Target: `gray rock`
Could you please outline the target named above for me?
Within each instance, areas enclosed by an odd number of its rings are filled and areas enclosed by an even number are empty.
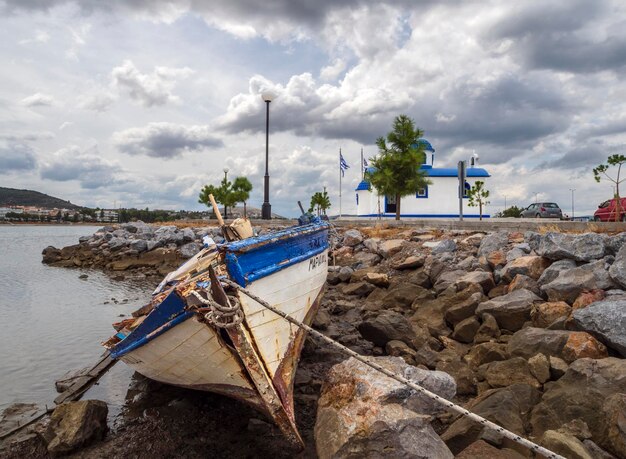
[[[580,269],[591,272],[594,276],[597,288],[604,290],[609,290],[618,287],[610,275],[610,269],[612,266],[613,260],[613,256],[608,256],[603,259],[581,265]]]
[[[441,241],[440,241],[438,245],[433,248],[431,252],[433,254],[441,254],[447,252],[453,252],[457,250],[457,246],[454,240],[450,239],[446,239]]]
[[[155,231],[154,234],[155,239],[165,245],[172,243],[178,245],[183,242],[183,233],[177,230],[176,226],[162,226]]]
[[[564,259],[565,260],[560,260],[553,263],[547,268],[544,271],[539,278],[538,281],[539,286],[544,285],[556,279],[561,272],[576,268],[577,264],[574,260]]]
[[[506,255],[506,259],[507,263],[508,263],[518,258],[525,256],[528,253],[519,248],[513,248],[512,250],[508,251]]]
[[[541,242],[542,236],[540,233],[535,232],[531,231],[528,231],[524,233],[524,239],[526,243],[530,246],[531,250],[537,251]]]
[[[55,455],[66,454],[87,445],[92,442],[103,438],[107,430],[107,417],[108,409],[106,403],[98,400],[82,400],[82,401],[63,403],[54,410],[49,423],[43,435],[48,444],[48,451]]]
[[[532,327],[527,327],[516,332],[510,339],[507,346],[507,350],[511,356],[520,356],[528,359],[540,353],[546,356],[552,356],[561,357],[562,350],[569,337],[570,332],[561,330],[549,330]]]
[[[541,301],[541,298],[529,291],[524,289],[519,289],[505,295],[497,297],[485,302],[481,303],[476,310],[476,314],[479,316],[484,313],[489,313],[495,318],[500,328],[503,328],[511,331],[515,331],[520,329],[526,321],[530,320],[530,312],[534,302]]]
[[[190,242],[195,240],[196,239],[194,231],[190,228],[186,228],[182,229],[183,241],[184,242]]]
[[[148,244],[145,240],[141,239],[139,239],[131,241],[129,247],[133,250],[137,251],[139,254],[148,250]]]
[[[606,241],[606,248],[608,253],[615,255],[619,252],[626,242],[626,232],[623,232],[616,235],[609,237]]]
[[[596,277],[592,271],[580,267],[560,272],[557,278],[550,282],[541,286],[541,290],[545,293],[550,301],[565,301],[572,304],[583,291],[589,291],[598,288]]]
[[[613,263],[609,269],[609,273],[610,277],[622,287],[626,287],[626,244],[618,251]]]
[[[356,327],[364,338],[378,346],[383,347],[390,341],[395,340],[401,341],[410,346],[415,347],[413,340],[415,335],[411,325],[403,315],[391,310],[383,310],[376,316],[370,319],[366,319]]]
[[[533,408],[531,419],[532,434],[537,437],[541,436],[545,431],[558,429],[563,425],[576,419],[584,421],[590,429],[594,439],[601,447],[611,451],[611,445],[606,422],[607,414],[603,409],[604,405],[608,398],[615,394],[626,392],[626,360],[612,357],[601,359],[581,358],[571,364],[565,374],[557,381],[546,386],[541,402]]]
[[[593,335],[606,345],[620,353],[624,357],[626,357],[626,300],[605,300],[593,303],[585,308],[574,311],[573,316],[574,322],[579,329],[587,332]]]
[[[182,258],[188,259],[196,255],[203,247],[202,243],[198,242],[189,242],[179,247],[179,252]]]
[[[389,240],[384,240],[378,244],[378,253],[384,258],[389,258],[399,252],[405,244],[407,242],[403,239],[393,239]]]
[[[364,245],[366,249],[373,253],[377,253],[378,251],[378,246],[381,240],[380,238],[368,238],[363,241],[363,245]]]
[[[343,236],[343,245],[353,247],[359,244],[363,241],[363,235],[359,230],[355,229],[350,229],[345,232]]]
[[[606,251],[605,244],[606,236],[595,233],[575,234],[554,233],[550,232],[542,237],[537,252],[540,255],[553,260],[559,260],[564,258],[587,262],[604,257]]]
[[[128,245],[128,240],[118,237],[112,237],[108,242],[109,249],[112,251],[120,250],[122,248]]]
[[[437,457],[453,459],[452,455],[429,425],[427,417],[443,410],[440,405],[354,359],[351,358],[331,368],[323,385],[314,429],[317,453],[320,458],[387,457],[392,450],[395,457],[414,457],[418,458]],[[419,384],[447,399],[454,397],[456,387],[452,377],[442,372],[423,370],[408,365],[399,357],[380,357],[374,359],[378,364]]]
[[[544,446],[551,451],[567,458],[576,459],[594,459],[589,453],[582,442],[574,436],[564,432],[552,430],[548,430],[544,434],[540,442],[542,446]]]
[[[147,241],[146,242],[146,250],[149,251],[150,251],[156,248],[163,246],[163,242],[161,241],[149,240]]]
[[[484,237],[481,241],[478,252],[478,256],[486,256],[490,253],[499,250],[504,250],[508,244],[508,233],[505,231],[499,231],[497,232],[491,233]]]
[[[548,359],[545,355],[541,354],[537,354],[529,359],[528,358],[528,363],[531,374],[542,384],[550,379],[550,363]]]
[[[472,343],[477,332],[480,326],[480,323],[476,317],[473,316],[463,320],[456,325],[453,332],[451,336],[454,340],[464,343]]]
[[[340,280],[343,282],[347,282],[351,279],[352,273],[353,275],[354,271],[355,270],[350,267],[345,266],[340,268],[339,273],[338,275]]]
[[[524,425],[527,421],[528,414],[532,408],[541,398],[541,393],[527,384],[514,384],[509,387],[489,390],[481,394],[466,405],[469,410],[494,422],[505,428],[521,435],[525,435]],[[456,421],[442,434],[442,438],[453,453],[458,454],[469,445],[482,438],[495,445],[502,445],[503,440],[502,436],[465,417],[461,417]]]
[[[480,271],[473,271],[464,275],[456,280],[455,283],[458,291],[463,290],[471,284],[478,284],[482,289],[484,293],[488,293],[495,285],[492,273],[488,272]]]
[[[531,251],[532,250],[529,244],[525,242],[523,243],[519,243],[515,245],[514,244],[514,249],[519,249],[523,251],[524,253],[529,254]]]

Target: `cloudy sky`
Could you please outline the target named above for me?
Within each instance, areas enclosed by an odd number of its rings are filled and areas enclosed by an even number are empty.
[[[203,184],[219,182],[226,166],[230,176],[247,175],[255,187],[249,204],[261,207],[265,146],[265,109],[260,93],[269,89],[277,95],[270,108],[270,154],[271,200],[275,212],[294,216],[298,199],[305,201],[325,185],[331,194],[335,213],[338,209],[338,148],[351,166],[344,181],[343,213],[355,212],[353,190],[360,179],[359,156],[362,147],[367,158],[376,154],[374,140],[389,131],[393,118],[402,112],[412,117],[436,149],[436,166],[452,166],[476,152],[490,174],[491,213],[511,204],[525,205],[537,199],[557,202],[569,213],[571,206],[571,189],[575,189],[576,214],[592,213],[599,202],[612,196],[611,182],[595,183],[591,170],[613,153],[626,153],[626,3],[621,0],[482,1],[388,0],[243,0],[129,1],[0,0],[0,186],[34,189],[88,206],[202,209],[196,198]]]

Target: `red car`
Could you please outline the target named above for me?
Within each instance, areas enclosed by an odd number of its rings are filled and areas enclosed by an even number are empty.
[[[594,214],[594,221],[601,221],[605,222],[610,221],[615,221],[616,213],[616,199],[612,199],[604,202],[600,204]],[[620,198],[620,203],[621,201],[619,220],[623,222],[626,221],[626,198]]]

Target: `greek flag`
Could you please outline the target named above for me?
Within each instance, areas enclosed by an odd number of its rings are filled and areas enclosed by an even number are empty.
[[[349,169],[349,166],[343,157],[341,151],[340,152],[340,159],[339,163],[342,177],[345,176],[345,170]]]
[[[366,170],[367,170],[368,164],[366,159],[364,157],[363,160],[363,169]]]

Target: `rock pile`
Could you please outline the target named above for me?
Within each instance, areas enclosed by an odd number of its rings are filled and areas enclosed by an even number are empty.
[[[71,267],[103,268],[114,271],[139,271],[149,275],[164,275],[176,268],[183,262],[197,253],[202,247],[202,238],[207,235],[218,243],[223,242],[219,227],[179,228],[172,226],[155,227],[139,221],[115,226],[105,226],[90,236],[81,237],[78,244],[58,249],[51,246],[43,250],[43,262],[54,266]]]
[[[370,229],[345,231],[342,243],[334,251],[335,266],[330,268],[327,293],[321,308],[328,318],[322,331],[358,352],[375,356],[395,356],[420,369],[449,373],[456,382],[456,401],[496,423],[555,450],[566,457],[626,457],[626,408],[626,290],[626,232],[615,236],[601,234],[521,233],[498,232],[489,234],[443,233],[408,230],[381,238]],[[451,454],[461,457],[518,457],[528,454],[523,448],[464,418],[439,415],[437,430]],[[318,446],[328,440],[338,457],[348,457],[351,451],[373,452],[362,437],[364,431],[391,444],[388,422],[383,432],[363,425],[355,439],[335,428],[329,435],[322,426],[347,416],[345,405],[328,402],[338,387],[326,387],[338,371],[345,382],[353,380],[352,372],[335,367],[324,384],[316,431]],[[384,402],[370,401],[372,412],[382,409]],[[359,420],[350,415],[354,429]],[[404,435],[398,427],[398,441]]]

